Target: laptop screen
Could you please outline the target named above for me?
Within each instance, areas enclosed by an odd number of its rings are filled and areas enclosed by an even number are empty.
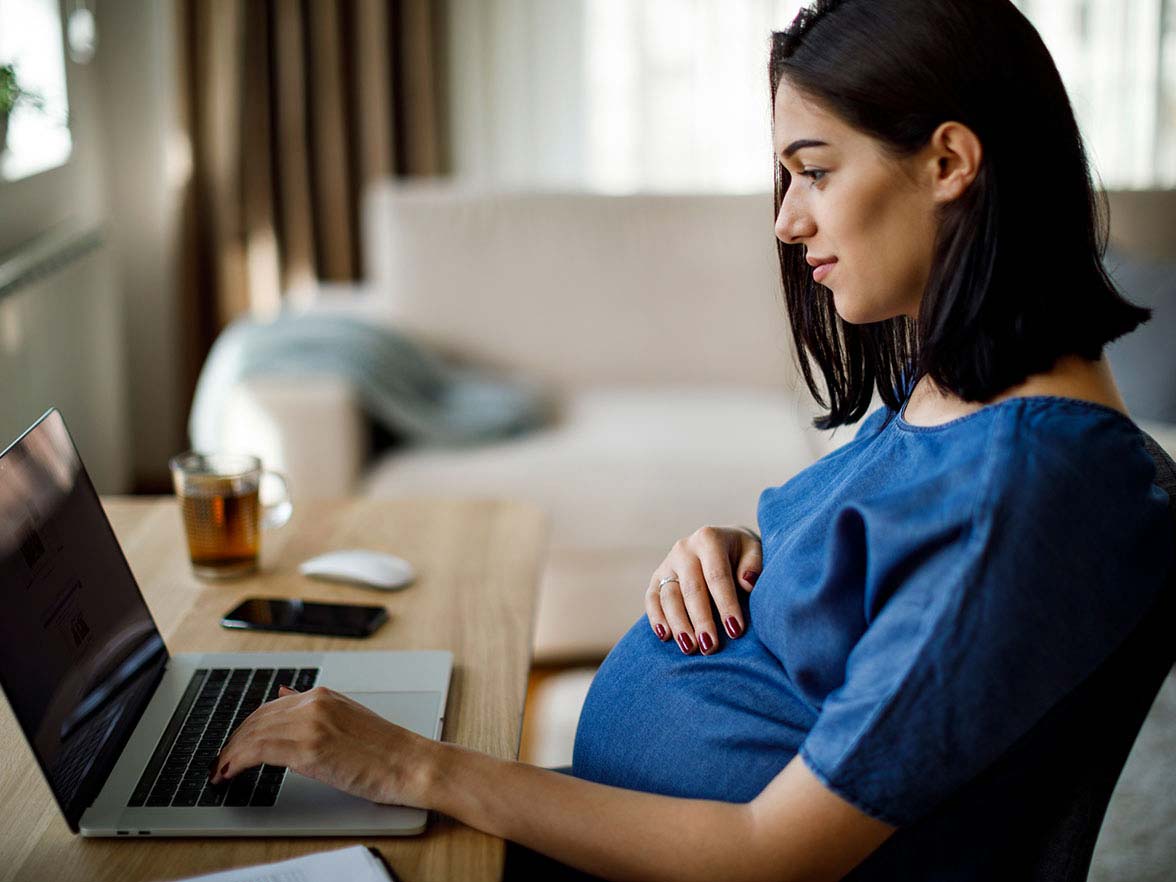
[[[161,638],[59,413],[52,409],[0,456],[0,684],[72,829],[104,781],[157,682],[167,657]]]

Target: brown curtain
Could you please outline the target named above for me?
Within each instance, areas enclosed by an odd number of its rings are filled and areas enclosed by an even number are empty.
[[[361,194],[370,182],[390,176],[438,175],[444,172],[442,125],[443,0],[180,0],[183,105],[193,164],[185,214],[186,318],[192,384],[213,337],[230,321],[243,314],[268,315],[317,280],[344,281],[358,279],[363,262],[359,229]]]

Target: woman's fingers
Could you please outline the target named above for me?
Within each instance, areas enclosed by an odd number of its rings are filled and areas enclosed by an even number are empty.
[[[233,741],[251,737],[252,733],[260,726],[266,725],[274,712],[281,713],[286,703],[280,707],[276,706],[277,698],[273,701],[264,703],[251,713],[230,735],[221,750],[221,756]],[[223,761],[219,755],[213,763],[213,773],[223,766]]]
[[[730,558],[726,548],[710,543],[700,548],[700,564],[708,589],[716,607],[724,629],[732,639],[739,637],[744,631],[743,617],[731,568]]]
[[[670,633],[683,653],[690,654],[694,652],[697,646],[693,634],[693,628],[682,596],[680,576],[676,576],[674,581],[668,582],[661,586],[659,590],[661,607],[665,616]]]
[[[214,785],[233,778],[239,773],[264,763],[277,766],[284,766],[297,769],[301,766],[300,742],[294,739],[280,737],[282,733],[279,731],[271,733],[255,733],[250,737],[238,739],[231,746],[227,746],[218,759],[218,766],[213,775],[211,781]]]
[[[678,541],[652,577],[645,596],[646,613],[652,630],[663,641],[673,637],[684,653],[691,654],[696,648],[708,655],[719,649],[719,639],[712,608],[718,611],[721,626],[731,639],[737,639],[746,631],[746,624],[738,593],[739,588],[751,592],[762,568],[762,548],[758,536],[744,528],[723,528],[706,526],[699,529],[691,537]]]
[[[297,760],[298,730],[290,725],[289,715],[283,715],[275,719],[269,716],[248,720],[237,729],[222,748],[217,758],[211,780],[215,784],[234,777],[242,771],[264,763],[273,765],[294,766]]]
[[[277,698],[261,705],[246,718],[231,734],[213,763],[211,775],[214,783],[225,768],[230,746],[236,743],[255,743],[258,728],[267,726],[275,713],[282,714],[290,705],[289,701],[279,703],[279,699],[301,694],[284,686],[280,686]],[[242,765],[238,762],[233,768],[233,774],[251,766]]]
[[[760,541],[751,534],[740,531],[740,555],[735,564],[735,571],[738,575],[740,586],[750,593],[762,569],[762,546]]]
[[[717,631],[711,611],[711,598],[706,577],[698,557],[692,557],[679,569],[679,575],[682,599],[689,617],[690,627],[699,648],[703,654],[709,654],[717,649],[718,645]]]
[[[660,580],[666,577],[659,572],[654,572],[645,595],[645,608],[650,625],[656,636],[663,642],[670,639],[672,631],[662,609],[660,591]]]

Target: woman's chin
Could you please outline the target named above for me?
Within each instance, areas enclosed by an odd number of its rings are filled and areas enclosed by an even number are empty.
[[[830,290],[833,300],[834,309],[843,322],[855,325],[868,323],[871,319],[863,314],[862,304],[856,302],[851,298],[846,297],[844,293],[839,295],[838,292]]]
[[[899,310],[881,308],[876,304],[866,304],[847,296],[842,289],[842,292],[832,291],[834,309],[845,324],[862,325],[875,323],[887,320],[901,314]]]

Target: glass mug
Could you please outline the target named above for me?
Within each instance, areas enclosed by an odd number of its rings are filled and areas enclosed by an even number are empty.
[[[286,480],[280,473],[263,469],[259,458],[247,454],[205,453],[191,451],[174,456],[169,463],[176,495],[179,500],[194,574],[200,578],[219,579],[240,576],[257,571],[262,529],[278,528],[288,522],[293,511]],[[260,500],[260,491],[263,481],[281,486],[280,500],[263,505]]]

